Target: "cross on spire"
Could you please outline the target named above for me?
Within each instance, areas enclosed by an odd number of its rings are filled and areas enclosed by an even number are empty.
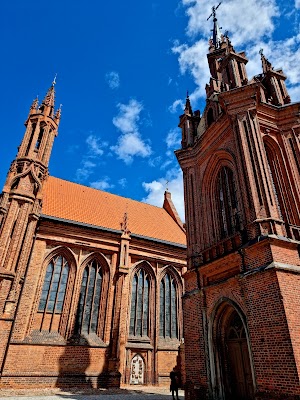
[[[208,18],[206,19],[209,20],[212,16],[215,20],[216,18],[216,10],[218,9],[222,2],[220,2],[217,6],[213,6],[212,8],[212,12]]]
[[[218,24],[216,16],[216,11],[219,7],[221,5],[221,1],[217,6],[213,6],[212,8],[212,12],[208,18],[206,19],[209,20],[212,16],[214,25],[212,31],[213,31],[213,35],[212,42],[215,48],[216,49],[220,47],[220,44],[222,40],[221,33],[221,29],[223,29],[219,27]]]

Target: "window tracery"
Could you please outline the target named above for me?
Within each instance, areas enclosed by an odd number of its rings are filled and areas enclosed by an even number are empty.
[[[129,334],[133,336],[149,336],[149,299],[150,283],[150,279],[147,273],[144,269],[141,269],[134,274],[132,282],[131,311],[130,316],[130,323]]]
[[[86,266],[83,273],[80,294],[76,322],[76,327],[77,333],[97,333],[100,306],[102,285],[103,277],[102,270],[100,265],[95,259]]]
[[[160,286],[160,327],[159,336],[166,338],[178,338],[178,316],[177,297],[176,284],[173,277],[168,272],[161,281]]]

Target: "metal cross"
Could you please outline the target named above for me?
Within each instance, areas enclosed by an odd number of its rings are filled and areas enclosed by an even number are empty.
[[[208,21],[211,17],[216,18],[216,10],[218,9],[222,2],[220,2],[217,6],[213,6],[212,8],[212,12],[211,14],[207,19]]]

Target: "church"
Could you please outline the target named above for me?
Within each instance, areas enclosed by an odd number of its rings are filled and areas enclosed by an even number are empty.
[[[51,86],[42,102],[33,101],[25,125],[25,133],[16,157],[9,169],[0,201],[0,388],[39,387],[118,387],[122,384],[143,385],[165,385],[169,383],[169,373],[175,367],[182,374],[186,400],[206,399],[217,400],[300,400],[300,142],[300,103],[292,103],[287,89],[283,70],[274,68],[261,49],[262,73],[248,79],[246,54],[235,50],[227,34],[221,35],[214,6],[213,11],[213,34],[207,56],[210,79],[206,86],[206,105],[202,113],[193,110],[188,96],[179,124],[182,131],[181,148],[175,153],[183,172],[186,224],[182,224],[168,191],[160,208],[63,180],[48,174],[48,165],[61,117],[61,109],[55,110],[55,84]]]
[[[61,110],[55,110],[55,87],[54,82],[40,105],[36,99],[32,104],[25,124],[26,130],[16,157],[9,168],[0,203],[0,388],[45,387],[80,387],[85,388],[118,387],[122,384],[143,385],[168,385],[170,371],[175,367],[180,371],[184,366],[183,344],[182,297],[184,289],[182,276],[186,270],[186,236],[184,227],[173,204],[170,193],[166,190],[163,206],[160,208],[50,176],[47,171],[52,148],[58,133]]]
[[[184,276],[185,288],[183,303],[186,374],[186,400],[203,399],[226,400],[282,399],[295,400],[300,398],[299,374],[300,370],[300,152],[299,144],[300,126],[300,103],[291,103],[285,83],[286,77],[281,69],[276,69],[260,50],[262,72],[249,80],[246,69],[247,60],[245,52],[236,52],[228,36],[221,35],[214,6],[212,15],[214,24],[207,57],[211,79],[206,86],[206,105],[203,113],[192,111],[191,99],[187,98],[184,113],[180,118],[182,133],[182,147],[175,153],[183,171],[187,233],[188,269]]]

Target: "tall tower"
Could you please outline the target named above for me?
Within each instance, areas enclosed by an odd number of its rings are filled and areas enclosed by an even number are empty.
[[[206,106],[202,115],[192,111],[189,98],[179,124],[182,129],[182,148],[176,152],[184,177],[188,250],[188,270],[185,276],[184,312],[187,386],[186,395],[187,400],[199,398],[252,400],[256,398],[275,399],[295,399],[299,397],[300,349],[298,316],[300,312],[300,159],[299,136],[300,132],[299,103],[291,103],[285,84],[286,77],[281,69],[274,69],[261,50],[262,73],[248,80],[245,66],[247,62],[244,52],[236,52],[227,35],[221,35],[214,7],[213,12],[213,36],[209,43],[208,61],[211,77],[206,89]]]
[[[23,280],[34,238],[36,228],[42,205],[42,192],[43,182],[47,177],[49,160],[54,139],[57,135],[57,131],[60,119],[61,109],[54,112],[55,90],[55,79],[40,106],[37,99],[33,101],[25,124],[26,130],[21,144],[18,149],[18,153],[9,170],[0,202],[0,285],[1,289],[0,300],[0,311],[9,316],[13,316],[16,303]]]

